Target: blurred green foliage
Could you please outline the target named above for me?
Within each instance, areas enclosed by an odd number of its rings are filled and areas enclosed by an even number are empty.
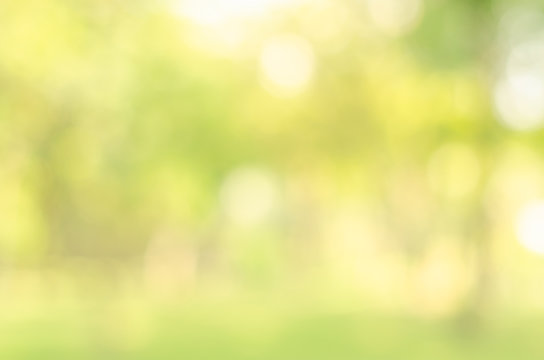
[[[543,143],[544,93],[543,49],[544,13],[539,2],[426,0],[200,1],[51,0],[46,2],[4,0],[0,2],[0,286],[2,323],[0,357],[12,359],[124,359],[314,359],[539,358],[537,320],[516,320],[520,313],[539,314],[544,297],[539,280],[544,273],[538,254],[544,252],[544,213],[538,209],[544,195]],[[185,305],[195,299],[221,303],[248,294],[274,299],[281,294],[287,303],[331,297],[334,301],[323,309],[285,311],[280,303],[254,315],[244,302],[231,307]]]

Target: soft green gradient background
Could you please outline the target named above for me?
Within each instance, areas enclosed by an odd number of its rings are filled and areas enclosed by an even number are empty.
[[[543,129],[544,71],[534,64],[543,59],[544,4],[538,1],[448,0],[222,1],[197,2],[185,1],[67,0],[29,1],[1,0],[0,5],[0,359],[254,359],[272,360],[425,359],[542,359],[544,261],[520,244],[516,231],[527,218],[524,208],[544,197]],[[544,243],[544,230],[535,227],[528,247]]]

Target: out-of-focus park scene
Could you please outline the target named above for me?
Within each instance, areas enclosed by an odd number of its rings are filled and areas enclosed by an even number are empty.
[[[544,359],[544,2],[522,0],[0,0],[0,358],[8,360],[52,359],[325,360]]]

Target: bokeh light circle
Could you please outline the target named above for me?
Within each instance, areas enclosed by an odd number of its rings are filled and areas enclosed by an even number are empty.
[[[315,57],[313,49],[309,42],[302,37],[294,34],[285,34],[273,38],[267,41],[262,51],[260,61],[263,86],[270,92],[275,95],[287,97],[297,95],[304,91],[308,86],[312,79],[315,71]]]
[[[516,231],[518,239],[523,246],[530,251],[539,254],[544,255],[544,200],[538,200],[540,201],[533,202],[523,207],[518,216],[517,223],[517,227]]]

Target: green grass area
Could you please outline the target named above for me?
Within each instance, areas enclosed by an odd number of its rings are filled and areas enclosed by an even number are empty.
[[[17,360],[50,359],[60,360],[97,359],[134,360],[159,359],[231,360],[344,360],[367,359],[373,360],[478,359],[544,359],[544,349],[541,345],[544,331],[539,318],[515,318],[490,320],[477,328],[469,329],[454,321],[423,320],[411,317],[378,315],[352,311],[348,312],[307,310],[285,311],[268,307],[260,309],[257,303],[250,307],[200,306],[177,308],[166,307],[152,310],[106,311],[106,307],[69,312],[55,311],[12,316],[3,313],[0,336],[0,358]]]

